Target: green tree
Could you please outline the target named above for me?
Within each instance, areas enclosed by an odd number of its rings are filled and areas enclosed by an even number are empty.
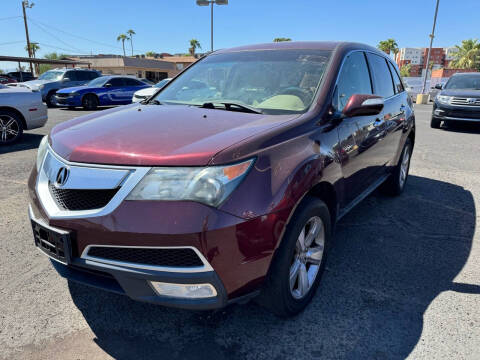
[[[411,64],[406,64],[400,68],[400,75],[403,77],[409,77],[411,73]]]
[[[195,56],[195,53],[196,49],[201,49],[201,46],[198,40],[194,39],[191,39],[190,41],[190,45],[189,52],[191,56]]]
[[[456,45],[457,52],[454,56],[456,57],[450,64],[451,68],[466,69],[475,69],[480,70],[480,44],[477,39],[470,39],[466,40],[463,40],[460,46]]]
[[[273,42],[282,42],[291,41],[291,38],[281,37],[277,37],[279,38],[275,38],[274,37]]]
[[[134,30],[130,29],[127,32],[128,36],[129,34],[129,38],[131,45],[131,53],[133,57],[133,35],[135,35],[136,34]]]
[[[377,48],[386,53],[389,54],[393,53],[395,58],[399,50],[397,42],[392,38],[389,38],[389,39],[382,41],[381,41],[378,43]]]
[[[52,66],[48,64],[39,64],[38,67],[38,75],[40,75],[47,71],[52,69]]]
[[[124,46],[125,41],[129,39],[127,35],[123,34],[121,34],[117,37],[117,41],[121,41],[122,42],[123,52],[124,56],[126,56],[125,49],[125,44]]]
[[[149,57],[153,57],[157,54],[155,52],[151,51],[147,51],[145,54],[145,56]]]
[[[3,74],[4,72],[4,70],[0,69],[0,74]]]
[[[64,59],[68,57],[68,55],[64,54],[59,54],[55,52],[51,52],[44,55],[45,60],[46,59],[53,60],[59,60]]]

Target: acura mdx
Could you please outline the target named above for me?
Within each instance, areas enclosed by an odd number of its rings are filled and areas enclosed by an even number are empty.
[[[68,279],[126,295],[133,299],[170,306],[193,309],[212,309],[253,298],[279,316],[292,316],[306,307],[318,287],[333,240],[335,224],[355,205],[378,187],[389,194],[399,195],[405,187],[415,138],[415,123],[412,105],[396,66],[387,55],[370,46],[354,43],[317,42],[287,42],[255,45],[217,51],[203,58],[173,79],[156,95],[142,102],[82,116],[58,125],[40,143],[36,164],[29,179],[30,215],[36,247],[50,257],[57,272]]]

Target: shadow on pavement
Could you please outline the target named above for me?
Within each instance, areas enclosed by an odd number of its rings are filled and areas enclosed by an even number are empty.
[[[0,154],[3,154],[27,150],[38,148],[39,145],[44,135],[29,133],[24,133],[22,137],[15,143],[11,145],[0,146]]]
[[[480,294],[480,286],[452,282],[465,264],[469,255],[475,230],[476,212],[472,194],[460,186],[421,177],[411,176],[403,196],[390,198],[377,194],[370,196],[339,223],[335,245],[328,260],[325,275],[316,295],[306,311],[295,318],[287,320],[278,319],[253,303],[233,306],[216,312],[192,312],[166,308],[132,301],[128,298],[72,283],[68,283],[72,298],[96,336],[96,343],[107,353],[117,359],[167,358],[172,359],[241,359],[340,358],[344,359],[405,358],[413,350],[422,333],[424,312],[439,294],[446,291]]]

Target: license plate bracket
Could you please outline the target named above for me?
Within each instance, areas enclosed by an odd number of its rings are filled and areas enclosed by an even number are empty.
[[[71,240],[71,234],[70,232],[58,229],[54,229],[38,222],[32,219],[31,221],[35,244],[40,250],[48,256],[61,263],[67,265],[71,262],[72,253]]]

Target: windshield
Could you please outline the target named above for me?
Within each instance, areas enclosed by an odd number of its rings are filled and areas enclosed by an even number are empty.
[[[99,77],[90,81],[87,85],[87,86],[92,87],[102,87],[107,80],[109,78],[103,77]]]
[[[445,89],[473,89],[480,90],[480,76],[474,75],[472,76],[454,76],[450,78],[445,87]]]
[[[234,103],[247,105],[268,114],[298,113],[306,111],[311,104],[324,73],[331,51],[304,49],[306,50],[280,50],[246,51],[211,55],[192,66],[178,77],[167,87],[154,98],[163,104],[187,104],[200,106],[206,103]]]
[[[42,80],[52,80],[57,81],[55,80],[60,80],[64,72],[60,71],[48,71],[44,73],[37,79]]]

